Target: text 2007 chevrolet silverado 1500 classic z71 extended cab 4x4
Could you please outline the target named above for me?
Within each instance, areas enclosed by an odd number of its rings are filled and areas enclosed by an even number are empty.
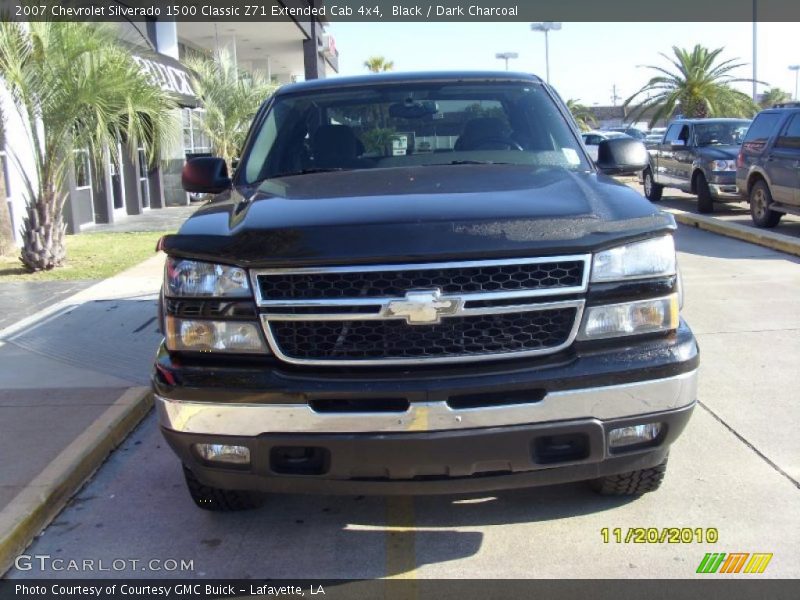
[[[504,73],[391,74],[308,82],[283,87],[259,110],[232,181],[221,159],[200,157],[185,165],[184,188],[218,195],[159,245],[168,254],[161,307],[165,339],[158,352],[153,382],[162,432],[182,461],[189,489],[197,505],[212,511],[254,507],[266,492],[415,494],[467,492],[590,479],[602,494],[639,494],[656,489],[663,478],[669,446],[681,432],[695,405],[698,352],[693,334],[679,316],[680,290],[673,239],[676,223],[633,191],[600,173],[641,171],[647,160],[645,146],[632,138],[602,142],[596,166],[588,157],[567,109],[552,89],[535,76]]]

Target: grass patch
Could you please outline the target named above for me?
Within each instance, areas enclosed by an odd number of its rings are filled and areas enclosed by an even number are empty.
[[[0,257],[0,283],[11,281],[54,281],[77,280],[98,280],[107,278],[139,263],[155,254],[155,247],[159,238],[169,232],[117,232],[115,233],[88,233],[66,236],[67,255],[64,266],[48,271],[29,273],[23,268],[17,256]]]

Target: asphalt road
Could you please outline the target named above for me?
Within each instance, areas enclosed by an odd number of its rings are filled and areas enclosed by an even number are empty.
[[[673,448],[666,480],[661,490],[636,500],[599,498],[580,484],[462,497],[393,498],[274,496],[262,510],[235,514],[214,514],[195,509],[184,487],[178,463],[161,438],[151,414],[27,552],[66,559],[141,560],[135,569],[91,573],[76,571],[11,571],[9,577],[168,576],[291,578],[372,578],[389,576],[411,578],[691,578],[706,552],[763,552],[775,554],[762,577],[798,577],[800,546],[800,406],[797,401],[800,384],[800,310],[800,260],[767,249],[682,226],[677,236],[686,292],[685,315],[700,340],[701,352],[700,403],[685,433]],[[633,527],[716,528],[720,539],[715,543],[614,543],[613,528],[620,528],[623,536]],[[142,564],[152,559],[193,560],[191,572],[142,571]],[[612,528],[612,541],[604,544],[601,529]]]

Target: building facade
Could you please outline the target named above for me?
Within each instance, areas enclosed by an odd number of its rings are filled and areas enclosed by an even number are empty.
[[[309,17],[307,21],[255,22],[244,23],[151,21],[117,23],[119,40],[130,48],[132,58],[155,84],[173,93],[179,102],[183,129],[183,145],[156,168],[150,168],[145,160],[145,148],[129,148],[121,141],[114,147],[105,149],[104,156],[93,161],[86,151],[77,152],[74,169],[67,177],[69,198],[64,207],[64,218],[68,233],[87,231],[97,224],[117,222],[129,216],[169,206],[187,204],[192,200],[180,186],[180,173],[186,158],[211,153],[210,143],[198,125],[202,108],[193,88],[191,75],[182,61],[194,55],[211,57],[224,48],[243,70],[264,72],[272,82],[283,83],[322,77],[338,71],[338,55],[333,38],[325,33],[324,24]],[[5,144],[16,143],[25,136],[21,123],[15,122],[16,112],[6,92],[0,88],[0,106],[5,116],[5,136],[0,141],[1,190],[8,205],[14,231],[19,243],[25,208],[22,174],[5,157]],[[274,0],[278,4],[295,6],[315,0]]]

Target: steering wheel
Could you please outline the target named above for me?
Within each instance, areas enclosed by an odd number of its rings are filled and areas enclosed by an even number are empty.
[[[493,150],[498,148],[487,148],[487,146],[494,145],[494,146],[501,145],[505,146],[509,149],[520,151],[524,151],[524,148],[516,141],[507,137],[498,136],[494,137],[490,137],[481,139],[475,143],[471,150]]]

